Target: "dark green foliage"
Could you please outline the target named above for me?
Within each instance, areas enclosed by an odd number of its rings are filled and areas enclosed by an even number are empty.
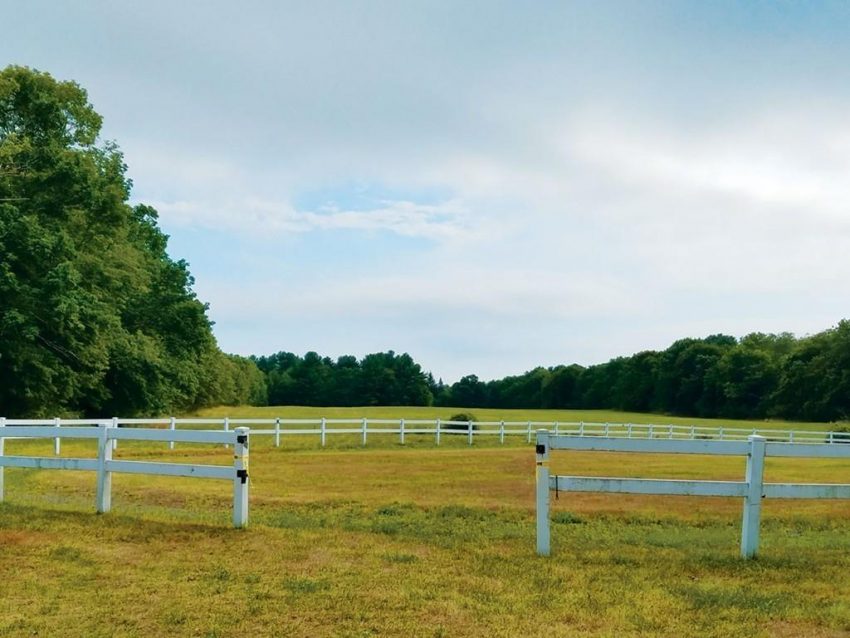
[[[282,352],[266,357],[253,358],[258,367],[266,376],[268,387],[268,400],[271,405],[367,406],[430,405],[432,401],[431,386],[434,382],[408,354],[397,355],[390,352],[369,354],[359,361],[354,356],[343,356],[336,361],[309,351],[303,358],[291,353]]]
[[[217,403],[264,402],[264,379],[250,360],[225,356],[216,346],[204,304],[195,297],[188,265],[167,255],[167,238],[158,227],[156,211],[148,206],[129,206],[130,185],[121,153],[113,143],[97,143],[102,120],[89,103],[86,92],[74,82],[58,82],[47,74],[11,65],[0,74],[0,301],[0,413],[17,416],[57,414],[110,415],[151,414],[183,410]]]
[[[435,405],[496,408],[612,409],[666,413],[689,416],[747,419],[772,417],[818,421],[836,421],[850,417],[850,321],[841,321],[835,328],[797,340],[790,333],[773,334],[753,333],[738,340],[728,335],[714,335],[701,339],[688,338],[677,341],[663,352],[647,351],[585,368],[578,365],[538,368],[521,375],[485,382],[474,375],[466,376],[450,386],[431,383]]]

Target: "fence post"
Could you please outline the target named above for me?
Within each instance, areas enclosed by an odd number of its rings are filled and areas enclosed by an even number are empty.
[[[828,443],[830,444],[834,443],[834,433],[835,432],[831,431],[829,433]]]
[[[606,422],[605,425],[604,434],[606,438],[608,438],[610,433],[610,426],[608,422]]]
[[[579,424],[579,436],[583,436],[582,437],[585,435],[584,432],[585,428],[584,425],[585,425],[583,421],[582,420]],[[556,427],[556,431],[557,433],[557,429]]]
[[[114,439],[110,440],[108,435],[112,428],[112,424],[108,423],[100,423],[99,428],[97,470],[96,505],[96,511],[99,513],[106,513],[110,511],[111,507],[111,491],[112,477],[110,472],[107,467],[107,462],[112,461],[113,443]]]
[[[559,434],[559,422],[556,421],[554,424],[554,432],[555,436],[558,436]]]
[[[111,423],[111,427],[114,428],[118,428],[119,426],[118,421],[118,417],[113,417]],[[118,440],[113,438],[112,441],[112,448],[113,450],[117,449],[118,445]]]
[[[176,420],[174,416],[170,417],[170,423],[169,428],[172,432],[176,430]],[[169,449],[173,450],[175,446],[175,443],[172,439],[169,443]]]
[[[532,434],[531,423],[529,420],[527,423],[527,443],[531,443],[531,438]]]
[[[281,420],[278,416],[275,420],[275,447],[280,447],[280,432]]]
[[[654,434],[653,435],[654,429],[654,428],[653,424],[649,424],[648,431],[648,438],[651,439],[653,438]]]
[[[234,527],[239,528],[245,527],[248,523],[249,453],[249,427],[237,427],[235,431],[234,456],[234,467],[235,473],[233,481],[234,492],[233,509],[233,521]]]
[[[690,439],[693,440],[695,439],[695,427],[693,424],[690,428]]]
[[[438,447],[440,445],[441,433],[441,419],[437,418],[435,425],[435,443]]]
[[[473,431],[472,424],[471,420],[467,421],[468,437],[468,445],[472,446],[473,442]]]
[[[228,432],[230,429],[229,417],[225,417],[223,423],[223,427],[225,432]],[[225,443],[224,446],[225,448],[229,448],[229,444]]]
[[[541,556],[550,556],[550,531],[549,508],[550,491],[549,480],[549,433],[545,430],[538,430],[536,442],[536,520],[537,554]]]
[[[362,446],[366,446],[367,442],[368,424],[367,418],[363,416],[361,425],[362,431]]]
[[[504,445],[505,435],[505,424],[503,419],[500,423],[500,443]]]
[[[668,424],[668,439],[672,439],[673,437],[673,426],[672,424]]]
[[[403,417],[400,421],[399,428],[400,442],[403,446],[405,442],[405,423]]]
[[[61,452],[61,438],[58,436],[54,438],[54,455],[59,456]],[[57,429],[61,427],[61,419],[58,417],[54,417],[54,425]]]
[[[758,552],[761,505],[763,494],[763,476],[765,452],[765,438],[757,435],[752,435],[748,437],[750,444],[750,451],[747,458],[746,476],[747,492],[744,503],[741,545],[741,554],[744,559],[752,558]]]
[[[5,417],[0,417],[0,457],[4,456],[5,452],[4,448],[5,444],[4,439],[2,436],[2,429],[5,428]],[[0,502],[4,501],[4,472],[5,468],[4,466],[0,466]]]
[[[324,447],[326,443],[326,418],[322,417],[320,426],[320,430],[321,446]]]
[[[629,423],[627,425],[627,438],[632,438],[632,425],[633,424]]]
[[[720,427],[719,430],[719,439],[722,440],[723,440],[724,435],[724,431],[723,427]]]

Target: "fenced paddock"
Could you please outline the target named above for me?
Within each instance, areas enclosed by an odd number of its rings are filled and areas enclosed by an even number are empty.
[[[795,499],[850,499],[850,484],[763,483],[765,457],[850,459],[850,446],[831,445],[827,443],[769,442],[762,436],[750,435],[746,441],[606,438],[563,435],[553,435],[542,429],[536,437],[536,510],[537,554],[544,556],[550,555],[550,492],[599,492],[632,494],[740,497],[744,498],[741,540],[741,557],[750,559],[758,553],[762,498]],[[741,481],[669,480],[637,478],[570,476],[550,475],[549,462],[551,450],[558,450],[737,456],[747,456],[745,480]]]
[[[511,439],[531,444],[536,430],[546,429],[556,436],[593,437],[641,439],[746,441],[752,435],[764,436],[769,442],[803,443],[850,444],[850,433],[846,432],[716,426],[569,421],[562,422],[528,421],[456,421],[436,419],[314,418],[164,418],[63,419],[59,418],[6,420],[8,426],[52,426],[56,428],[80,426],[94,426],[104,423],[120,428],[155,428],[179,431],[202,429],[228,432],[237,427],[248,427],[252,435],[270,438],[276,448],[286,444],[287,439],[312,439],[324,448],[331,439],[345,437],[365,446],[377,436],[383,441],[395,439],[402,446],[412,438],[417,441],[430,441],[439,446],[449,437],[463,440],[471,447],[475,441],[497,441],[502,444]],[[61,453],[61,436],[54,438],[54,455]],[[177,438],[165,439],[170,449],[174,449]],[[119,439],[113,439],[113,446],[117,446]]]
[[[115,419],[108,422],[67,421],[63,424],[53,420],[50,425],[25,423],[0,418],[0,501],[5,499],[4,467],[41,469],[92,471],[96,473],[96,511],[101,514],[111,510],[112,473],[120,473],[217,479],[231,481],[233,486],[233,526],[244,527],[248,521],[248,470],[249,428],[238,428],[234,431],[185,430],[181,431],[141,428],[119,429]],[[233,447],[233,462],[230,466],[188,464],[164,462],[113,460],[113,450],[119,441],[168,442],[172,447],[175,442],[190,443],[219,444]],[[61,439],[93,440],[97,442],[97,458],[61,458],[5,455],[5,439],[54,439],[54,453],[59,455]]]

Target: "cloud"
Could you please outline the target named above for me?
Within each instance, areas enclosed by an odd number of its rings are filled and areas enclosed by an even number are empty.
[[[407,201],[383,201],[379,207],[368,210],[340,210],[336,208],[326,208],[319,211],[296,211],[288,204],[248,199],[241,202],[223,205],[198,202],[172,202],[156,201],[149,203],[157,209],[167,224],[178,227],[203,228],[219,231],[266,235],[348,230],[370,232],[381,231],[403,236],[442,241],[457,240],[474,233],[474,225],[463,205],[457,201],[449,201],[434,205],[425,205]]]

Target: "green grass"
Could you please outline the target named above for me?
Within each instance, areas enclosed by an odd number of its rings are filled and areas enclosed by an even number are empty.
[[[273,448],[270,437],[254,437],[251,452],[251,526],[245,530],[230,529],[231,487],[223,481],[114,475],[112,514],[95,516],[93,472],[6,470],[6,501],[0,509],[0,636],[719,636],[848,636],[850,625],[850,508],[841,501],[765,501],[761,558],[747,563],[738,559],[741,505],[738,499],[561,494],[553,504],[553,557],[545,560],[534,555],[533,494],[533,452],[522,441],[499,447],[497,439],[480,439],[470,451],[463,437],[447,437],[446,445],[434,449],[429,437],[414,437],[402,448],[394,437],[373,437],[365,450],[344,437],[329,439],[330,447],[319,450],[315,437],[286,438],[282,449]],[[591,453],[553,453],[552,468],[559,473],[742,479],[744,459]],[[825,460],[769,459],[766,472],[769,481],[850,482],[850,463]],[[217,446],[180,445],[171,453],[164,444],[122,443],[116,457],[228,465],[232,452]],[[51,455],[51,442],[6,441],[7,453]],[[92,442],[64,442],[62,456],[94,456]]]

